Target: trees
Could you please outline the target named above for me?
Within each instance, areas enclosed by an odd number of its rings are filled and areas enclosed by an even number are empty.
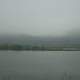
[[[20,45],[16,45],[18,44],[14,45],[10,45],[9,48],[11,50],[22,50],[24,48]]]
[[[40,50],[40,47],[38,46],[32,46],[32,50]]]
[[[0,50],[8,50],[8,44],[1,44],[0,46]]]
[[[31,50],[33,48],[29,45],[26,45],[26,47],[25,45],[23,49],[26,50]]]
[[[79,46],[77,47],[56,47],[43,45],[27,45],[13,44],[0,44],[0,50],[33,50],[37,51],[35,50],[46,51],[71,51],[69,50],[76,51],[80,51],[80,47]]]

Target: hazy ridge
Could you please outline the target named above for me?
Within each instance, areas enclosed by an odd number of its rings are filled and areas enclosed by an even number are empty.
[[[0,35],[0,44],[17,44],[28,45],[26,44],[31,45],[43,45],[56,46],[69,45],[73,45],[74,44],[79,45],[80,43],[80,37],[78,36],[69,36],[57,37],[53,37],[43,36],[45,37],[41,36],[40,37],[38,36],[33,36],[21,34],[15,34],[17,35],[11,34],[7,35],[9,34],[3,34],[5,35]]]

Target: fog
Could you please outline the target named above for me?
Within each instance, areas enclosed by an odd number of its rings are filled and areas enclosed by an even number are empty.
[[[60,36],[79,34],[80,26],[80,4],[79,6],[80,1],[78,0],[0,0],[0,34],[7,34],[5,33],[13,34],[17,33],[18,34],[27,34],[35,36]]]

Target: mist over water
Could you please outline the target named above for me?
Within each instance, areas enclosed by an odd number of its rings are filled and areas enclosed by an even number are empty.
[[[27,45],[25,46],[31,45],[31,47],[38,45],[44,46],[55,47],[67,47],[65,46],[72,47],[78,47],[79,49],[80,50],[80,0],[0,0],[0,48],[5,50],[6,45],[7,47],[7,49],[11,49],[11,45],[9,48],[9,45],[18,44],[22,46],[23,45]],[[43,51],[0,51],[0,80],[80,80],[80,51],[71,51],[66,52],[66,51]]]

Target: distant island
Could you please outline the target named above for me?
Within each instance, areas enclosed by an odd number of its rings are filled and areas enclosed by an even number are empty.
[[[80,51],[80,46],[72,46],[74,47],[70,46],[66,46],[60,47],[50,46],[52,47],[43,45],[40,46],[32,45],[26,45],[12,44],[1,44],[0,46],[0,50],[10,50],[23,51],[21,50],[32,51],[30,50],[35,51]]]

